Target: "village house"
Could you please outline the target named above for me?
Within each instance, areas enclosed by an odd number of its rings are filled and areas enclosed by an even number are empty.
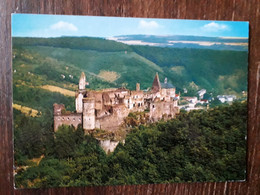
[[[59,126],[63,125],[73,125],[76,129],[78,125],[82,125],[85,132],[87,132],[96,129],[101,129],[110,131],[114,131],[118,130],[130,112],[141,112],[145,111],[148,112],[149,118],[149,122],[155,122],[162,119],[169,119],[174,118],[177,113],[179,113],[178,103],[178,99],[176,99],[175,88],[172,84],[168,83],[166,77],[162,84],[159,80],[158,72],[156,74],[150,91],[144,91],[140,89],[140,84],[136,83],[136,90],[131,91],[125,88],[111,89],[104,89],[100,91],[88,90],[84,87],[87,83],[85,74],[82,72],[79,82],[78,89],[75,94],[75,102],[76,112],[67,112],[63,104],[53,104],[54,112],[54,131],[57,131]]]
[[[221,103],[229,102],[233,102],[236,98],[236,96],[234,95],[219,95],[216,97],[220,100],[218,101],[221,101]]]
[[[182,97],[184,101],[185,99],[188,103],[188,107],[192,108],[196,107],[195,106],[198,102],[198,98],[196,97]]]
[[[206,89],[202,89],[197,92],[199,97],[199,99],[203,99],[204,94],[206,93]]]

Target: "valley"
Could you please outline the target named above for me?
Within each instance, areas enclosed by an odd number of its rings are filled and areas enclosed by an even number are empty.
[[[127,184],[168,182],[221,181],[227,179],[244,179],[244,170],[246,122],[247,76],[247,51],[241,48],[225,47],[221,49],[185,47],[175,47],[136,45],[129,45],[102,38],[77,37],[41,38],[23,38],[13,37],[13,86],[15,153],[15,167],[21,167],[25,166],[27,170],[18,170],[16,178],[16,185],[20,187],[36,187]],[[86,74],[86,91],[121,88],[132,90],[136,89],[136,83],[140,83],[141,90],[146,91],[151,90],[154,76],[157,72],[162,82],[165,77],[176,89],[176,93],[182,97],[179,102],[183,109],[177,117],[168,121],[159,121],[153,124],[147,123],[146,118],[146,111],[138,113],[130,113],[125,120],[126,131],[120,131],[116,134],[98,130],[89,135],[85,135],[81,125],[77,130],[71,126],[61,126],[56,133],[53,129],[53,103],[64,104],[68,112],[76,111],[74,101],[81,71]],[[204,97],[213,102],[208,104],[213,105],[208,110],[205,103]],[[100,140],[108,148],[105,152],[99,145]],[[110,145],[117,143],[114,152],[109,152]],[[229,100],[234,95],[238,101],[231,104]],[[31,159],[40,158],[40,163],[34,164]],[[199,92],[205,90],[201,99]],[[234,40],[231,46],[240,42]],[[197,103],[202,109],[198,110]],[[208,168],[205,164],[212,164]],[[233,169],[238,170],[235,174]],[[219,144],[221,148],[215,147]]]

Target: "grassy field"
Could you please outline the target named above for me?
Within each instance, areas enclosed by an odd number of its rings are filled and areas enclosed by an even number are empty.
[[[39,111],[35,109],[33,109],[31,108],[26,106],[22,106],[18,104],[13,104],[13,108],[20,111],[28,116],[35,117],[40,116],[38,115]]]
[[[100,77],[109,82],[113,82],[117,80],[120,76],[120,74],[117,74],[119,73],[113,71],[109,71],[101,70],[99,74],[97,75]]]
[[[75,96],[75,92],[73,91],[72,91],[65,89],[55,86],[51,85],[43,85],[45,86],[41,86],[40,88],[53,92],[57,92],[63,94],[63,95],[68,96],[74,97]]]

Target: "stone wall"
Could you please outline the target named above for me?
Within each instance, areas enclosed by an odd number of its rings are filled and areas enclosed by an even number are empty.
[[[121,104],[123,105],[117,105],[113,107],[113,111],[112,112],[113,114],[105,116],[100,117],[96,117],[96,124],[95,126],[96,128],[110,131],[114,131],[118,130],[120,126],[124,121],[125,117],[127,117],[129,113],[129,109],[127,109],[125,105]]]
[[[169,119],[174,117],[179,111],[178,107],[175,106],[175,102],[174,101],[168,102],[158,101],[160,102],[154,102],[150,104],[150,111],[149,116],[150,114],[150,120],[151,122],[155,122],[161,119]]]
[[[103,92],[90,91],[89,93],[88,91],[88,98],[92,98],[95,99],[95,109],[98,110],[102,110],[103,108]]]
[[[76,128],[77,128],[79,124],[80,126],[82,123],[82,114],[78,113],[74,113],[70,114],[66,114],[56,115],[54,117],[54,131],[57,131],[59,126],[64,125],[62,124],[67,125],[72,125]]]

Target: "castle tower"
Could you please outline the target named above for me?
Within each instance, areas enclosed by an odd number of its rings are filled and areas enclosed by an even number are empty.
[[[83,111],[83,102],[82,104],[83,98],[83,92],[85,89],[86,81],[86,77],[84,73],[85,72],[82,72],[80,77],[79,82],[78,88],[79,88],[78,92],[76,92],[75,97],[75,102],[76,112],[78,113],[82,113]]]
[[[82,72],[79,80],[79,90],[84,90],[85,89],[86,81],[86,77],[84,73],[85,72]]]
[[[91,98],[84,98],[83,101],[83,129],[86,130],[93,130],[95,127],[95,99]]]
[[[61,125],[60,122],[59,118],[62,114],[62,110],[65,110],[65,108],[64,104],[58,104],[54,103],[53,106],[54,123],[54,131],[57,131],[59,126]]]
[[[153,83],[151,92],[152,91],[154,93],[159,92],[161,89],[161,85],[159,79],[158,73],[156,73]]]
[[[140,83],[136,83],[136,91],[140,91]]]
[[[78,113],[82,113],[83,111],[83,94],[79,92],[76,92],[75,98],[75,102],[76,112]]]
[[[54,116],[60,116],[62,114],[62,110],[65,110],[65,108],[64,104],[60,104],[54,103],[53,106],[53,110]]]

